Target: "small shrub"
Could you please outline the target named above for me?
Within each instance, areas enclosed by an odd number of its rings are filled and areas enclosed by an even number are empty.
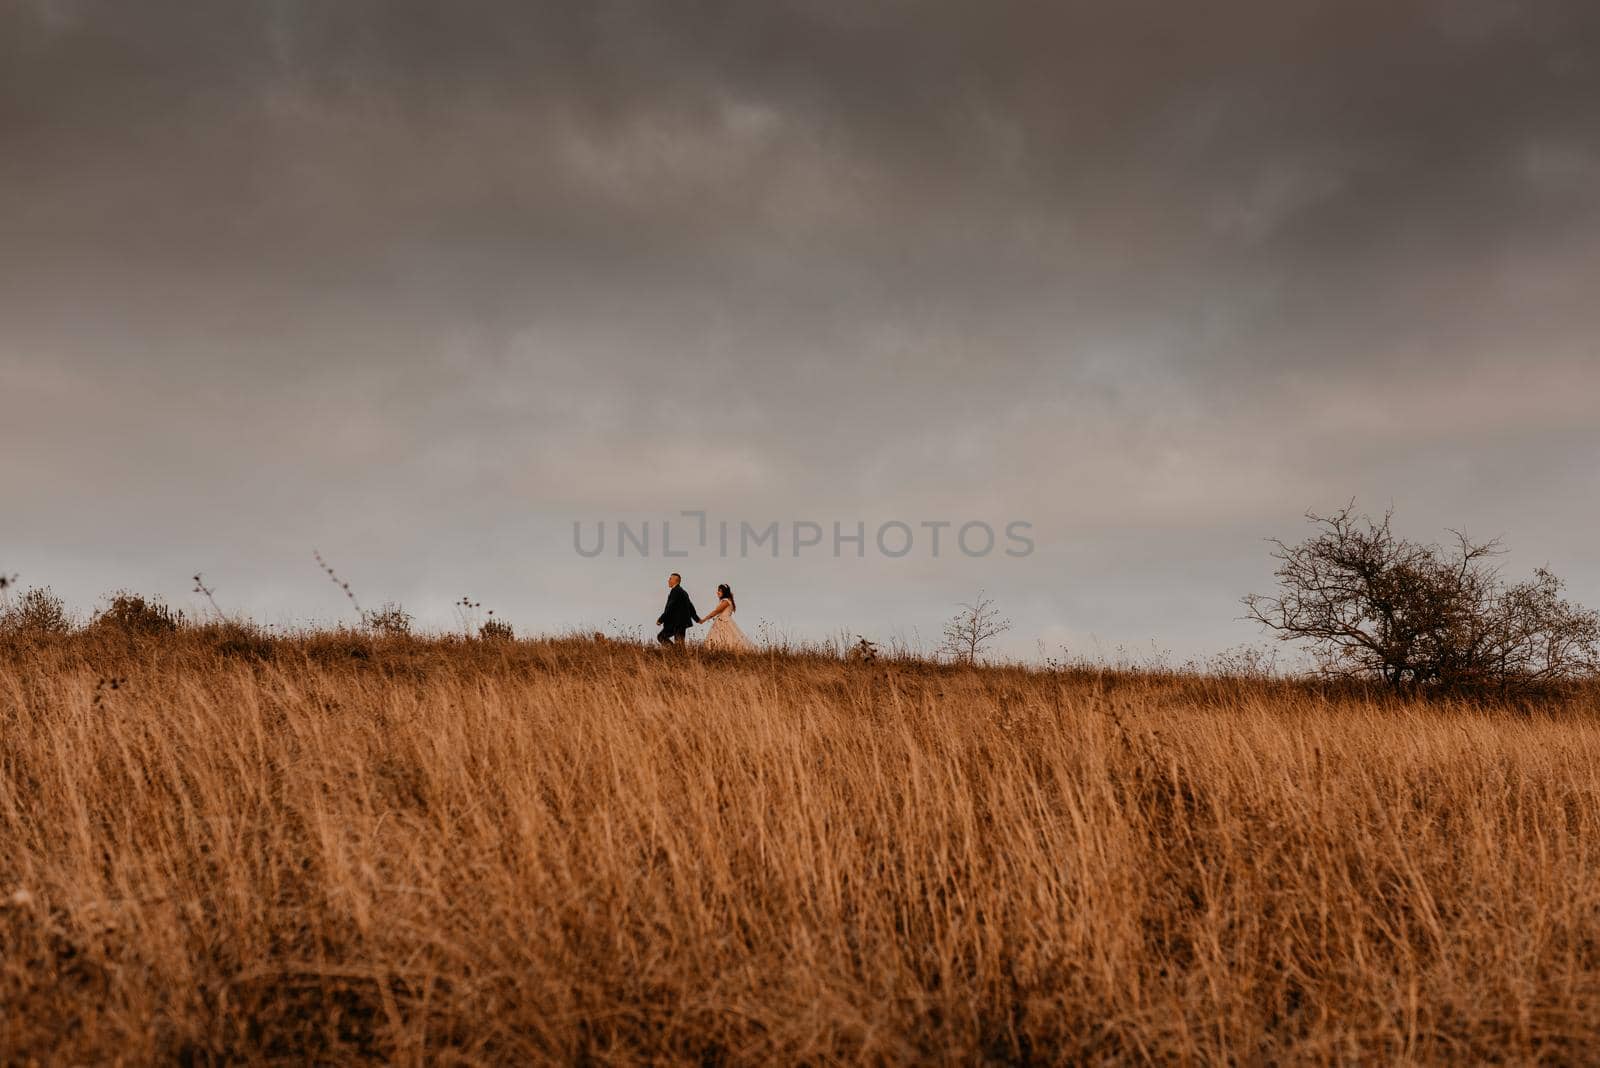
[[[849,659],[865,664],[875,663],[879,655],[877,644],[857,634],[858,642],[850,648],[848,655]]]
[[[414,617],[403,609],[398,603],[386,602],[379,609],[365,611],[362,615],[363,625],[370,631],[378,635],[388,637],[408,636],[411,632]]]
[[[1274,678],[1279,674],[1276,651],[1248,645],[1238,645],[1216,654],[1198,667],[1199,671],[1223,678],[1243,680],[1264,680]]]
[[[71,620],[66,611],[64,602],[52,593],[49,587],[41,588],[31,588],[21,595],[14,604],[7,604],[0,612],[0,630],[30,634],[62,634],[71,630]]]
[[[479,628],[478,633],[479,639],[487,641],[511,641],[514,637],[514,628],[508,621],[490,618]]]
[[[95,625],[120,630],[128,634],[145,635],[157,635],[175,632],[183,622],[183,612],[173,610],[158,598],[146,598],[141,595],[125,591],[121,591],[111,596],[108,606],[97,615],[94,621]]]

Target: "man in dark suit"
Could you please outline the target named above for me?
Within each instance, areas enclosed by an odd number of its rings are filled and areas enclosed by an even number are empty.
[[[668,579],[669,592],[664,610],[657,622],[663,628],[658,635],[658,642],[665,646],[675,641],[681,645],[688,627],[701,621],[686,591],[681,586],[681,575],[673,572]]]

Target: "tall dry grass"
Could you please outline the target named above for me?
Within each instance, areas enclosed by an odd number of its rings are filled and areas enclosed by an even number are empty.
[[[7,1062],[402,1060],[454,1062],[1055,1062],[1592,1061],[1600,1052],[1600,733],[1583,698],[1555,714],[1387,702],[1284,684],[843,662],[819,657],[716,659],[589,641],[474,643],[325,635],[267,642],[215,628],[144,640],[92,633],[0,642],[0,1042]]]

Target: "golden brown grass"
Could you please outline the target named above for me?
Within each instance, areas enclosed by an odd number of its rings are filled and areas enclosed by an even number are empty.
[[[388,1059],[457,1062],[1234,1062],[1594,1060],[1600,1036],[1600,732],[1580,700],[1555,714],[1388,702],[1285,684],[898,664],[852,665],[819,657],[704,658],[588,641],[474,643],[325,635],[263,643],[215,629],[140,640],[93,634],[0,642],[0,1060],[51,1062]]]

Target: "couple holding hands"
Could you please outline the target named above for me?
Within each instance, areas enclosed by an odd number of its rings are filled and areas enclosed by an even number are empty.
[[[698,615],[692,602],[681,584],[681,576],[675,572],[668,577],[669,592],[664,610],[657,622],[662,628],[656,639],[663,645],[684,642],[686,633],[692,624],[707,622],[711,625],[703,643],[703,648],[742,652],[754,651],[755,646],[732,619],[736,609],[731,587],[724,583],[717,587],[718,606],[703,618]]]

